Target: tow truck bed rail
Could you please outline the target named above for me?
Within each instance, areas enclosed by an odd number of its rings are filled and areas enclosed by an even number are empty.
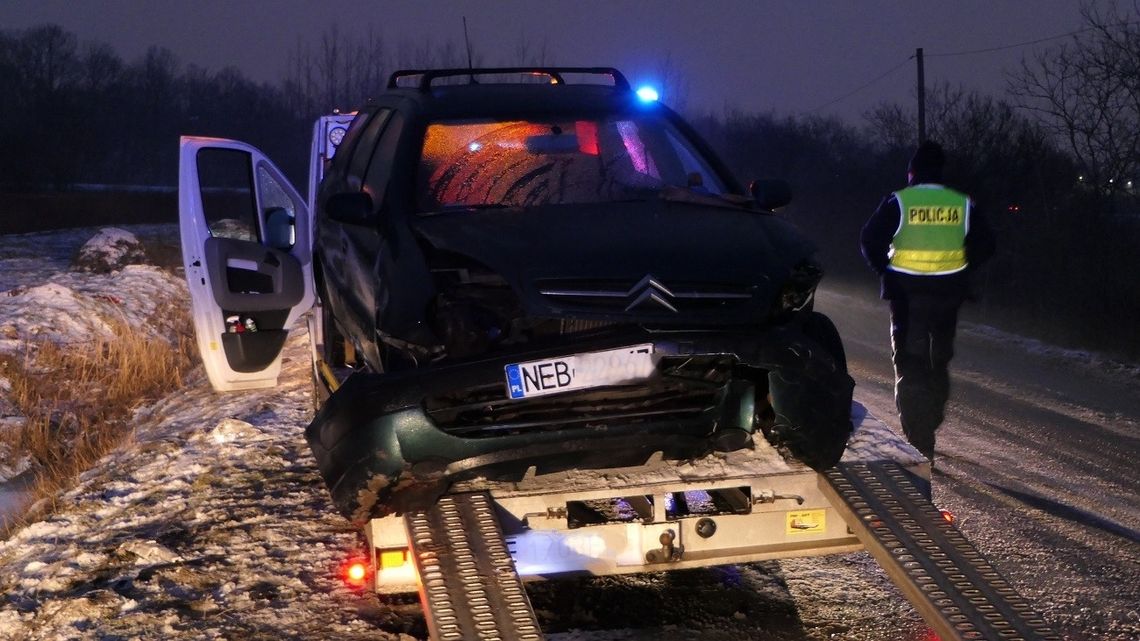
[[[431,638],[443,641],[485,640],[508,641],[537,641],[543,638],[536,617],[508,550],[489,495],[484,492],[444,496],[429,510],[410,513],[405,518],[412,555],[420,579],[420,593]]]
[[[1060,641],[1059,637],[952,523],[947,521],[915,484],[913,475],[896,462],[843,463],[820,475],[820,486],[874,558],[943,641],[959,640],[964,641]]]

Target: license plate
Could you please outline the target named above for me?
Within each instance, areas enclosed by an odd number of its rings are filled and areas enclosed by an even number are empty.
[[[652,344],[643,344],[624,348],[579,354],[507,365],[505,369],[507,391],[510,399],[521,399],[603,386],[633,383],[649,377],[655,369]]]

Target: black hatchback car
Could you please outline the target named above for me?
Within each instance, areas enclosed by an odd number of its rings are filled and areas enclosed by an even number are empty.
[[[314,287],[321,307],[314,316],[320,392],[328,396],[305,433],[339,509],[355,520],[427,506],[457,480],[481,477],[503,479],[573,468],[610,468],[640,465],[656,455],[681,460],[748,446],[758,433],[814,468],[830,467],[842,455],[850,429],[851,382],[840,341],[830,321],[810,308],[821,273],[812,244],[787,221],[770,213],[791,198],[784,182],[756,180],[746,192],[687,124],[666,106],[633,90],[618,71],[601,67],[406,71],[392,74],[387,90],[352,120],[321,181],[310,229],[298,202],[282,216],[258,196],[260,246],[268,236],[289,237],[263,256],[255,248],[203,250],[204,260],[238,287],[211,286],[215,317],[258,320],[258,332],[221,331],[229,369],[252,371],[272,357],[306,292],[293,292],[284,311],[266,301],[297,279]],[[253,298],[248,279],[234,278],[243,264],[265,277]],[[251,156],[252,173],[280,178]],[[291,227],[275,232],[274,215]],[[215,238],[205,244],[238,245]],[[272,341],[257,336],[281,331]]]

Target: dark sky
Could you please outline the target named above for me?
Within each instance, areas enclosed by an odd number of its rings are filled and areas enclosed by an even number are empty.
[[[1082,28],[1078,0],[706,0],[672,1],[572,0],[541,2],[510,0],[321,2],[306,0],[0,0],[0,29],[18,29],[46,22],[58,23],[84,40],[109,43],[128,61],[139,57],[152,43],[170,48],[182,61],[215,70],[233,64],[255,80],[277,82],[283,75],[287,55],[301,38],[315,44],[334,24],[343,35],[378,31],[394,51],[400,41],[462,41],[462,16],[467,16],[471,42],[488,63],[509,64],[519,42],[545,43],[551,64],[618,66],[634,81],[651,82],[659,61],[668,53],[688,84],[687,103],[692,108],[720,111],[724,107],[794,113],[834,114],[853,119],[883,100],[913,103],[916,66],[907,60],[920,45],[926,52],[927,86],[944,81],[998,95],[1005,90],[1004,71],[1016,68],[1022,57],[1063,40],[981,54],[938,57],[934,54],[1000,47],[1062,34]],[[893,72],[855,94],[832,103],[893,68]],[[663,95],[667,105],[678,97]]]

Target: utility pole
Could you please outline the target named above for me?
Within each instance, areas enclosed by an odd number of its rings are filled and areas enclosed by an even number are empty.
[[[925,112],[925,92],[924,73],[923,48],[916,48],[917,72],[918,117],[918,144],[923,143],[926,139]]]

